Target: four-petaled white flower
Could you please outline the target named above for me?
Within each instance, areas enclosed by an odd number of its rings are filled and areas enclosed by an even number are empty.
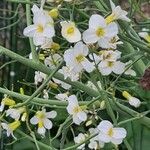
[[[58,54],[54,54],[50,56],[46,58],[45,58],[44,62],[47,67],[48,65],[51,69],[55,69],[56,67],[62,59],[62,57]]]
[[[6,123],[1,123],[2,128],[6,130],[7,131],[7,135],[9,138],[10,134],[13,138],[17,139],[16,138],[13,133],[21,124],[20,121],[17,120],[13,122],[8,124]]]
[[[84,44],[82,42],[78,42],[74,47],[74,48],[69,49],[65,51],[64,55],[64,59],[66,63],[66,66],[71,67],[76,73],[80,73],[83,69],[90,73],[91,72],[93,71],[95,67],[94,68],[94,63],[90,62],[86,57],[88,55],[89,51],[88,47]]]
[[[137,98],[130,95],[127,91],[123,91],[123,93],[122,93],[124,97],[128,100],[130,105],[136,107],[136,108],[140,106],[141,105],[141,101]]]
[[[113,72],[116,74],[122,74],[124,72],[125,68],[125,64],[119,61],[101,61],[98,66],[99,69],[102,75],[108,75],[112,73]]]
[[[99,131],[100,131],[98,136],[99,140],[100,140],[106,143],[112,142],[112,143],[117,145],[122,143],[123,139],[126,137],[127,133],[127,131],[123,128],[117,127],[113,127],[113,125],[110,121],[104,120],[103,121],[102,120],[98,126]]]
[[[78,28],[76,27],[74,22],[68,21],[69,22],[65,21],[63,21],[60,23],[62,27],[61,33],[64,38],[71,43],[73,43],[77,42],[81,40],[81,34]]]
[[[86,135],[82,133],[79,133],[78,136],[74,137],[74,140],[76,144],[79,144],[85,141],[86,139]],[[79,149],[84,150],[85,148],[85,143],[81,145],[76,149]]]
[[[32,37],[33,39],[34,44],[37,46],[43,45],[46,42],[47,38],[52,38],[55,34],[54,25],[53,25],[54,23],[52,18],[44,13],[44,11],[40,10],[39,11],[34,9],[33,25],[29,25],[29,26],[25,28],[23,34],[28,37]]]
[[[90,17],[89,24],[89,29],[85,30],[83,34],[83,39],[85,43],[90,44],[98,42],[99,46],[103,48],[105,48],[110,40],[118,34],[118,27],[116,23],[114,22],[107,25],[106,21],[102,16],[95,14]]]
[[[78,125],[80,125],[80,123],[87,120],[87,115],[85,111],[82,107],[79,106],[77,98],[75,95],[71,95],[70,97],[69,95],[68,102],[67,110],[70,115],[72,115],[73,119],[73,122]]]
[[[128,22],[132,21],[127,17],[128,12],[127,14],[127,11],[122,10],[120,6],[115,6],[115,4],[111,1],[113,0],[110,0],[110,4],[111,6],[112,12],[106,19],[107,24],[108,24],[119,19],[119,20],[123,20]]]
[[[35,116],[34,116],[30,119],[30,123],[34,125],[38,124],[38,130],[37,132],[43,136],[45,136],[46,129],[48,129],[48,130],[52,128],[52,124],[51,120],[48,119],[53,118],[55,118],[57,114],[57,112],[55,111],[46,112],[46,110],[44,109],[41,111],[37,111]]]
[[[14,109],[16,108],[9,108],[6,112],[6,116],[10,116],[12,118],[16,120],[19,120],[21,115],[22,114],[26,112],[26,111],[25,107],[22,107],[18,108]]]

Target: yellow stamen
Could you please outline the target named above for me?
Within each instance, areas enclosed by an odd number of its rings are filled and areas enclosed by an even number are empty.
[[[58,88],[58,85],[56,83],[52,82],[50,82],[49,85],[51,88],[56,89]]]
[[[132,97],[127,91],[123,91],[122,95],[127,99],[130,99],[128,98]]]
[[[72,35],[74,32],[74,27],[69,27],[67,30],[67,34]]]
[[[58,9],[57,8],[53,8],[50,12],[49,10],[49,15],[53,18],[57,18],[59,14]]]
[[[106,31],[102,28],[98,28],[96,31],[96,35],[99,37],[104,36],[105,32]]]
[[[41,112],[43,111],[38,111],[36,114],[36,116],[40,119],[44,119],[45,117],[45,113]]]
[[[24,113],[23,114],[21,118],[22,121],[24,122],[25,121],[27,117],[27,113],[26,112]]]
[[[60,49],[60,45],[57,43],[53,42],[51,46],[52,49],[56,51]]]
[[[113,128],[110,128],[107,134],[111,137],[113,136]]]
[[[44,29],[42,25],[40,23],[37,28],[37,32],[42,33]]]
[[[1,101],[5,104],[3,105],[12,106],[16,104],[15,101],[7,97],[5,98]]]
[[[108,67],[112,67],[114,64],[114,62],[108,62],[107,66],[108,64]]]
[[[44,126],[42,121],[39,121],[38,126],[38,128],[42,128]]]
[[[76,113],[83,111],[82,110],[80,106],[76,106],[75,108],[74,106],[73,112]]]
[[[13,131],[17,129],[21,124],[20,121],[17,120],[9,124],[9,128]]]
[[[76,58],[77,62],[80,63],[84,60],[85,57],[82,55],[78,55]]]
[[[147,35],[145,38],[146,41],[150,43],[150,35]]]
[[[107,19],[105,19],[107,24],[108,24],[114,21],[115,19],[115,15],[113,14],[110,15],[105,18]]]

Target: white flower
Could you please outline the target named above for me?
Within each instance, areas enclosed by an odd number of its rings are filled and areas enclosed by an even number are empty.
[[[88,54],[89,50],[87,46],[81,42],[77,42],[79,43],[75,44],[74,48],[72,48],[68,50],[65,51],[64,55],[64,59],[66,63],[66,67],[67,66],[71,68],[77,73],[81,72],[84,68],[87,72],[92,72],[94,69],[94,64],[89,61],[86,57]]]
[[[100,148],[103,148],[104,146],[104,142],[100,141],[98,137],[98,135],[96,136],[91,139],[90,138],[90,143],[88,145],[89,148],[92,149],[96,150]],[[89,129],[90,135],[94,135],[99,133],[99,130],[96,128],[91,128]]]
[[[52,128],[52,124],[51,120],[48,119],[53,118],[55,118],[57,114],[57,112],[55,111],[46,112],[46,110],[44,109],[41,111],[37,111],[36,115],[34,116],[30,119],[30,123],[34,125],[38,124],[38,130],[37,132],[43,136],[45,136],[46,129],[48,129],[48,130]]]
[[[110,49],[115,49],[118,47],[116,46],[124,43],[121,41],[119,41],[119,37],[117,36],[114,37],[110,38],[109,40],[107,39],[106,38],[101,41],[99,41],[99,45],[103,48]]]
[[[68,102],[67,110],[70,115],[72,115],[73,119],[73,122],[78,125],[80,125],[80,123],[87,120],[87,115],[85,111],[86,110],[84,110],[79,106],[77,98],[75,95],[71,95],[70,97],[69,95]]]
[[[5,106],[12,106],[16,104],[14,100],[9,98],[6,96],[2,99],[0,107],[0,112],[2,112],[3,111]]]
[[[45,58],[44,62],[47,67],[48,65],[51,69],[55,69],[56,67],[62,59],[62,57],[58,54],[54,54],[50,56],[46,58]]]
[[[112,73],[113,72],[116,74],[122,74],[124,72],[125,68],[125,64],[119,61],[104,61],[106,60],[102,61],[99,63],[98,67],[102,75],[108,75]]]
[[[111,1],[113,0],[110,0],[110,1],[112,12],[106,19],[106,21],[108,24],[114,21],[119,19],[122,20],[129,22],[131,21],[127,16],[128,12],[127,14],[127,11],[122,10],[120,6],[115,6],[115,4]]]
[[[16,120],[18,121],[15,121],[11,123],[7,124],[5,123],[1,123],[2,128],[6,130],[7,132],[7,133],[8,138],[11,134],[13,138],[14,136],[15,140],[16,138],[13,133],[13,131],[15,131],[20,125],[21,124],[20,121]]]
[[[123,91],[123,93],[122,93],[124,97],[128,100],[130,105],[136,107],[136,108],[140,106],[141,105],[141,101],[137,98],[130,95],[127,91]]]
[[[37,86],[38,83],[40,83],[44,80],[46,79],[46,74],[43,73],[39,71],[35,71],[34,82]]]
[[[123,140],[126,136],[127,135],[127,131],[123,128],[117,127],[113,127],[112,123],[110,121],[104,120],[103,121],[102,120],[98,126],[99,132],[100,130],[99,136],[98,134],[99,140],[100,140],[106,143],[112,142],[112,143],[116,145],[121,144]]]
[[[76,144],[79,144],[85,141],[86,139],[86,135],[82,133],[79,133],[78,136],[74,137],[74,140]],[[81,145],[76,149],[80,149],[84,150],[85,148],[85,143]]]
[[[68,99],[68,92],[64,93],[61,93],[56,95],[55,98],[62,101],[67,101]]]
[[[85,30],[83,34],[83,39],[85,43],[90,44],[98,42],[98,43],[100,47],[104,47],[105,48],[108,43],[111,38],[115,37],[118,33],[118,27],[116,23],[114,23],[114,22],[107,25],[105,20],[102,16],[95,14],[90,17],[89,24],[89,29]],[[102,46],[101,44],[102,42]]]
[[[60,69],[63,75],[64,75],[64,79],[70,78],[72,80],[70,81],[75,81],[79,80],[79,73],[76,73],[73,69],[73,67],[71,67],[63,66],[62,69]]]
[[[77,42],[81,40],[81,34],[78,28],[76,27],[74,22],[68,21],[69,22],[65,21],[63,21],[60,23],[62,27],[61,33],[64,38],[71,43],[73,43]]]
[[[53,19],[49,16],[44,13],[44,11],[40,10],[39,11],[34,9],[33,25],[29,25],[29,26],[25,28],[23,34],[28,37],[32,37],[33,39],[34,44],[37,46],[43,45],[45,42],[47,38],[52,38],[55,34],[55,32],[53,24]]]
[[[11,108],[9,108],[6,112],[6,116],[10,116],[12,118],[16,120],[19,120],[21,115],[22,114],[26,111],[25,107],[21,107],[17,109]]]
[[[107,51],[109,50],[103,50],[99,52],[101,60],[111,61],[115,61],[121,57],[121,52],[117,50],[113,51],[111,50]]]
[[[150,34],[149,36],[148,32],[140,32],[139,35],[141,37],[146,40],[146,41],[150,43]]]
[[[53,42],[52,38],[45,38],[45,41],[44,42],[41,46],[42,49],[46,49],[51,48],[51,47],[53,43]]]

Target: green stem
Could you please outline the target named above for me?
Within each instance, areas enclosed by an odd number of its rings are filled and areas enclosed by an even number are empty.
[[[32,54],[33,59],[34,61],[38,61],[39,60],[38,57],[36,50],[36,49],[33,43],[33,39],[31,38],[29,38],[30,46]],[[26,4],[26,14],[27,26],[31,25],[32,24],[31,13],[31,8],[30,4]],[[26,0],[26,2],[30,2],[30,0]]]
[[[52,107],[55,106],[62,106],[66,107],[68,104],[68,102],[66,101],[52,100],[47,100],[40,98],[35,97],[34,99],[30,102],[34,104],[34,102],[38,104],[38,103],[42,105],[46,104]],[[19,94],[15,92],[11,91],[8,90],[0,87],[0,93],[3,93],[11,96],[12,97],[19,99],[23,101],[24,101],[30,98],[30,96]],[[79,102],[79,104],[80,106],[85,105],[87,105],[89,101],[82,101],[84,102]]]
[[[89,136],[86,140],[80,143],[70,147],[63,149],[66,150],[75,150],[80,146],[85,143],[86,143],[91,139],[97,136],[99,134],[96,134]]]
[[[55,150],[53,149],[55,148],[51,147],[50,146],[38,141],[36,141],[38,145],[44,148],[44,150]],[[19,130],[16,130],[17,133],[25,137],[31,141],[35,142],[34,141],[34,139],[30,136]]]
[[[60,63],[56,69],[52,71],[52,72],[48,77],[36,91],[31,95],[29,99],[28,99],[24,102],[20,104],[13,106],[16,107],[21,107],[28,104],[31,100],[39,94],[45,87],[52,78],[54,75],[62,65],[63,63],[64,62]]]
[[[25,58],[9,50],[8,49],[1,46],[0,47],[0,53],[3,54],[4,54],[10,57],[11,58],[16,60],[25,65],[30,67],[34,69],[42,72],[49,75],[52,71],[49,67],[47,67],[43,64],[39,62],[36,62],[32,60]],[[54,77],[71,85],[76,87],[81,90],[85,92],[89,95],[95,97],[97,97],[99,94],[99,92],[94,90],[80,82],[76,81],[78,82],[73,82],[69,79],[64,80],[64,76],[61,73],[57,72],[54,76]]]

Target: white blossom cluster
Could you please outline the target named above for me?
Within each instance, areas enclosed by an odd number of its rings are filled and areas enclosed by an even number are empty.
[[[115,6],[113,2],[110,0],[111,7],[112,11],[111,14],[106,17],[104,17],[98,14],[94,14],[90,17],[87,30],[81,32],[76,23],[70,20],[63,20],[58,24],[61,28],[61,32],[62,38],[72,45],[64,50],[62,53],[54,52],[44,58],[43,63],[52,70],[57,68],[59,63],[64,60],[65,64],[62,68],[57,71],[64,75],[64,80],[69,79],[74,82],[74,81],[78,81],[82,78],[82,74],[85,73],[89,74],[97,70],[103,76],[107,76],[113,73],[117,75],[123,74],[129,75],[136,76],[135,72],[131,67],[127,67],[133,62],[121,62],[121,53],[118,48],[118,45],[123,43],[118,36],[119,30],[119,26],[116,20],[123,20],[129,22],[130,20],[127,16],[127,11],[122,10],[120,6]],[[33,18],[33,24],[28,26],[24,29],[23,34],[28,37],[33,38],[33,42],[36,47],[43,49],[50,49],[55,46],[54,37],[56,36],[55,25],[55,20],[49,12],[43,9],[44,1],[43,1],[40,8],[34,4],[32,8]],[[90,149],[94,149],[96,150],[104,147],[105,143],[109,143],[110,142],[116,145],[121,144],[127,135],[127,131],[123,128],[114,126],[110,121],[106,120],[102,120],[95,128],[90,128],[87,133],[80,133],[74,137],[74,141],[77,145],[83,142],[90,136],[94,135],[90,140],[87,146]],[[89,111],[87,107],[79,105],[78,96],[71,94],[68,92],[71,87],[69,84],[59,80],[54,77],[48,84],[49,87],[57,88],[59,84],[62,87],[64,92],[60,92],[59,94],[55,95],[55,98],[61,101],[65,101],[68,103],[66,110],[72,118],[74,124],[79,125],[85,123],[88,119],[89,115]],[[53,125],[51,120],[57,116],[57,112],[53,110],[48,113],[44,107],[42,109],[37,111],[34,116],[30,118],[30,123],[33,125],[37,125],[37,132],[41,135],[45,137],[46,129],[50,130]],[[15,108],[8,107],[10,108],[6,111],[6,115],[16,120],[12,123],[2,123],[2,127],[7,130],[7,136],[13,135],[13,131],[17,129],[20,125],[21,121],[25,121],[27,113],[25,107]],[[127,91],[123,91],[123,95],[128,101],[130,105],[135,107],[139,107],[141,103],[139,99],[130,95]],[[39,71],[35,71],[34,84],[37,86],[43,82],[46,79],[47,75]],[[7,97],[6,97],[1,101],[0,111],[3,112],[5,106],[11,106],[15,105],[15,101]],[[49,90],[45,89],[43,91],[43,99],[49,99]],[[97,88],[92,82],[88,81],[87,84],[91,89],[97,90]],[[147,34],[142,32],[138,34],[143,38],[145,38],[148,42],[149,38]],[[85,149],[86,144],[83,144],[78,147],[78,149]],[[102,88],[99,80],[96,84],[97,84],[100,89]],[[64,0],[67,2],[71,2],[71,0]],[[93,52],[91,46],[95,48]],[[47,1],[50,2],[54,2],[51,0]],[[29,59],[32,59],[31,55]]]

